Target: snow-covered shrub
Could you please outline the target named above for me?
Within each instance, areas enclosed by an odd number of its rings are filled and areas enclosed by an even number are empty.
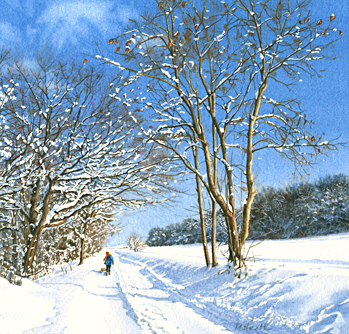
[[[143,238],[137,233],[135,232],[130,235],[129,236],[127,241],[127,245],[128,245],[130,249],[134,250],[134,252],[137,252],[145,246],[145,245],[143,242]]]

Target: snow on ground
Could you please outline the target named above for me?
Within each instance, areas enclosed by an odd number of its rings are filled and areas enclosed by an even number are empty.
[[[52,291],[44,288],[26,279],[21,287],[12,285],[4,278],[0,278],[0,333],[20,333],[26,329],[35,327],[46,323],[45,319],[50,316],[54,317],[55,313],[54,310],[55,302],[52,296]],[[35,302],[35,306],[34,308],[33,302]]]
[[[34,282],[25,281],[22,287],[12,286],[6,280],[0,279],[0,333],[119,333],[190,333],[283,333],[349,333],[349,233],[331,236],[301,239],[265,241],[250,249],[249,255],[255,257],[248,264],[247,271],[242,271],[240,279],[236,278],[223,257],[219,258],[219,267],[206,269],[204,265],[202,246],[196,245],[146,248],[137,253],[123,248],[109,248],[115,259],[111,277],[102,275],[100,271],[104,252],[86,260],[84,266],[67,267],[67,273],[59,271]]]

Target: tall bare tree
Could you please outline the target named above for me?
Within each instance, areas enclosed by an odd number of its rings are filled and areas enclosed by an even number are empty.
[[[243,263],[243,247],[248,236],[251,206],[256,192],[254,183],[253,164],[255,154],[265,151],[274,151],[288,158],[300,172],[315,162],[316,156],[336,147],[335,142],[325,141],[312,131],[313,123],[301,109],[299,103],[292,95],[292,86],[300,81],[303,75],[317,76],[316,61],[328,57],[326,50],[342,33],[333,27],[334,15],[327,14],[327,18],[313,18],[309,11],[310,1],[273,1],[236,0],[229,3],[210,1],[164,1],[156,1],[157,7],[156,13],[143,15],[141,20],[131,22],[126,32],[110,40],[109,44],[115,48],[113,56],[101,55],[96,57],[114,66],[117,72],[114,83],[124,91],[124,102],[132,113],[147,112],[149,108],[154,111],[154,122],[161,125],[150,129],[142,127],[143,133],[149,140],[172,150],[187,169],[194,173],[206,189],[213,202],[217,203],[226,216],[231,237],[229,244],[231,261],[241,267]],[[235,188],[239,183],[239,171],[245,179],[247,194],[243,204],[242,225],[238,228],[236,217]],[[186,155],[192,147],[199,150],[201,172],[196,166],[194,157]],[[219,170],[223,172],[225,184],[218,184],[216,174]]]

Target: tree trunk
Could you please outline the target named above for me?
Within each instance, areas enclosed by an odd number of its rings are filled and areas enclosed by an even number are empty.
[[[216,231],[217,215],[217,211],[216,213],[217,208],[216,201],[214,200],[212,200],[212,240],[211,244],[212,248],[212,267],[214,267],[218,265],[217,259],[217,255],[216,253],[217,249],[216,240]]]
[[[34,187],[31,200],[30,219],[33,221],[29,222],[31,223],[30,230],[35,226],[33,231],[32,236],[29,240],[29,245],[26,251],[24,265],[24,273],[29,276],[32,271],[32,266],[35,256],[37,252],[38,246],[42,232],[44,228],[44,225],[48,216],[49,208],[49,203],[51,196],[52,192],[51,190],[55,180],[49,180],[48,188],[43,200],[42,213],[39,223],[34,223],[34,219],[34,217],[37,221],[37,215],[36,208],[39,195],[39,191],[40,181],[37,182],[36,187]]]
[[[225,217],[226,227],[227,227],[228,239],[228,250],[229,254],[228,257],[228,261],[233,262],[234,266],[236,265],[235,257],[234,255],[234,251],[233,240],[231,230],[228,221],[228,219],[229,218]]]
[[[240,262],[239,267],[242,267],[242,260],[241,256],[242,252],[242,248],[248,236],[249,230],[249,226],[251,209],[254,198],[256,193],[254,186],[254,179],[252,165],[253,167],[253,136],[256,119],[259,113],[260,108],[263,94],[267,86],[267,81],[265,84],[260,87],[259,93],[256,100],[254,109],[252,117],[250,117],[249,124],[247,148],[246,167],[246,179],[248,192],[246,201],[243,208],[242,224],[241,228],[240,237],[241,242],[240,245]]]
[[[228,250],[229,252],[228,261],[232,262],[234,264],[234,268],[237,264],[236,259],[237,256],[238,258],[238,254],[236,251],[236,246],[234,246],[234,242],[235,242],[233,235],[234,231],[229,223],[229,221],[227,213],[225,213],[225,218],[227,227],[228,235]],[[225,196],[228,197],[228,189],[226,189],[226,193]]]
[[[85,242],[85,238],[82,238],[81,241],[80,257],[80,260],[79,265],[82,265],[83,264],[84,256]]]
[[[210,260],[207,242],[206,231],[204,213],[204,211],[202,193],[201,183],[200,179],[198,175],[196,175],[196,182],[198,198],[199,209],[202,238],[203,247],[206,265],[208,267],[210,264]],[[195,167],[198,171],[199,169],[199,164],[197,147],[193,148],[193,152],[195,163]]]
[[[211,233],[211,237],[212,259],[212,267],[214,267],[218,265],[216,251],[217,253],[216,237],[217,215],[217,204],[215,200],[212,200],[212,211],[211,216],[212,220]],[[217,166],[218,160],[217,162],[216,141],[216,134],[214,122],[212,122],[212,135],[214,158],[213,164],[214,170],[214,184],[216,188],[217,186],[218,170]],[[215,105],[215,99],[213,95],[213,100],[212,105]],[[213,107],[213,113],[215,109]]]
[[[28,222],[29,220],[29,232],[27,248],[24,260],[24,273],[29,274],[30,263],[33,252],[35,248],[35,237],[37,233],[37,225],[38,214],[36,210],[37,209],[40,190],[40,180],[37,180],[31,191],[30,204],[29,217]]]
[[[19,245],[18,238],[17,230],[12,230],[12,244],[14,245],[12,249],[12,262],[15,269],[16,274],[20,274],[20,267],[18,249],[18,243]],[[17,226],[16,222],[16,218],[12,212],[12,220],[11,225],[13,229],[16,225]]]
[[[32,273],[32,269],[33,261],[34,261],[38,246],[39,241],[42,231],[42,227],[40,226],[36,226],[34,230],[34,233],[30,240],[28,248],[26,252],[25,258],[24,271],[26,275],[30,275]]]
[[[239,257],[239,250],[240,252],[238,232],[235,214],[235,208],[233,190],[232,188],[229,192],[229,199],[225,199],[220,193],[214,183],[214,178],[212,170],[211,155],[207,143],[203,142],[202,145],[205,157],[206,168],[209,187],[210,192],[224,213],[227,218],[228,225],[231,232],[231,238],[233,251],[236,256]],[[229,260],[235,263],[233,258],[229,258]]]
[[[84,236],[81,240],[80,258],[79,266],[83,264],[85,249],[85,241],[87,236],[87,232],[89,227],[89,219],[94,217],[96,213],[95,209],[90,215],[88,211],[85,216],[85,221],[83,227]]]

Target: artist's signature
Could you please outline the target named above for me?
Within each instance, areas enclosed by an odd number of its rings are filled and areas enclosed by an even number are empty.
[[[243,323],[237,323],[235,327],[235,330],[244,331],[252,331],[267,330],[267,331],[271,330],[271,329],[267,323],[263,323],[257,326],[255,324],[251,323],[247,323],[241,324]]]

